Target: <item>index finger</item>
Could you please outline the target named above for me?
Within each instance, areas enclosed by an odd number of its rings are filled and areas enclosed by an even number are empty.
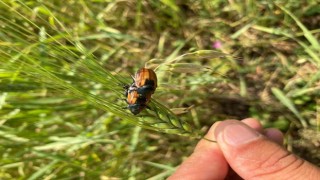
[[[195,179],[224,179],[228,172],[228,166],[227,162],[224,157],[223,154],[216,143],[203,139],[199,141],[199,142],[194,151],[189,158],[185,160],[172,176],[168,178],[169,180],[182,179],[186,179],[190,180]],[[212,126],[205,137],[208,139],[214,140],[214,126]]]

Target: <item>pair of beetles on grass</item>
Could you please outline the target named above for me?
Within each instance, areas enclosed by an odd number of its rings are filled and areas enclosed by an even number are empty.
[[[124,87],[125,91],[126,101],[128,105],[127,108],[135,115],[139,114],[143,109],[148,108],[147,104],[151,101],[151,96],[154,92],[157,87],[157,77],[154,71],[150,69],[144,68],[140,68],[142,69],[138,70],[134,77],[132,77],[134,82],[130,85],[125,85]]]

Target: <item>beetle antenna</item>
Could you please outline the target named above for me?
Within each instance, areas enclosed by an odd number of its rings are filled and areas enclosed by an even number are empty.
[[[135,79],[133,75],[130,75],[133,80],[134,82],[135,80]]]

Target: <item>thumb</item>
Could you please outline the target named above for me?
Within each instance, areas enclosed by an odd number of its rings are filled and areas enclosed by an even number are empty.
[[[216,139],[222,152],[232,169],[240,176],[245,179],[292,179],[290,178],[299,179],[315,179],[320,177],[320,169],[306,161],[292,154],[277,144],[269,140],[261,134],[243,123],[239,121],[232,120],[228,120],[218,123],[214,130]]]

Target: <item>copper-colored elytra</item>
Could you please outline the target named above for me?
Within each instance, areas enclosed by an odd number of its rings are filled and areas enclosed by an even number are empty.
[[[136,72],[134,79],[135,80],[135,84],[137,87],[141,87],[149,83],[153,83],[154,91],[157,87],[157,77],[154,71],[150,69],[144,68],[142,68]],[[153,90],[152,94],[154,92]]]
[[[137,92],[135,91],[131,91],[131,92],[127,94],[127,103],[130,104],[135,104],[137,100],[137,99],[139,96]]]

